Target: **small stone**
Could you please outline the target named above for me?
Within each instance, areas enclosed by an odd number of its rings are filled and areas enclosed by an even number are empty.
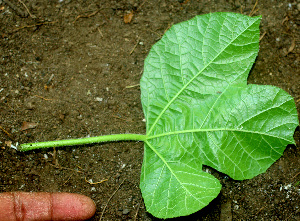
[[[123,209],[122,213],[123,215],[127,215],[130,211],[129,209]]]
[[[234,209],[237,210],[239,209],[239,205],[234,205]]]
[[[103,100],[103,98],[97,97],[96,96],[95,101],[100,102],[104,101]]]
[[[92,192],[96,192],[96,188],[94,187],[92,187],[91,190]]]

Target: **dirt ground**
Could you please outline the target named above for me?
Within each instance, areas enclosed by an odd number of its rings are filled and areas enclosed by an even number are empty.
[[[248,0],[123,0],[116,1],[110,0],[95,1],[91,0],[58,0],[54,1],[36,0],[8,0],[14,5],[8,6],[7,1],[0,0],[0,163],[0,192],[13,191],[44,191],[81,193],[92,198],[98,207],[93,220],[124,220],[158,220],[145,211],[139,187],[139,178],[143,155],[143,142],[115,142],[77,147],[53,148],[22,153],[8,147],[12,141],[13,146],[22,143],[122,133],[145,133],[144,118],[140,101],[140,90],[138,85],[143,71],[143,62],[153,44],[159,40],[164,33],[171,25],[191,18],[196,15],[220,11],[228,11],[262,16],[260,50],[259,55],[248,79],[248,83],[276,85],[289,93],[295,98],[298,114],[300,110],[299,35],[300,0],[266,0],[262,1]],[[283,156],[264,173],[250,180],[236,181],[215,171],[213,173],[221,182],[223,187],[219,196],[204,209],[188,217],[173,220],[300,220],[300,134],[298,126],[294,135],[297,145],[288,145]],[[124,15],[133,15],[132,20],[128,21],[124,22]]]

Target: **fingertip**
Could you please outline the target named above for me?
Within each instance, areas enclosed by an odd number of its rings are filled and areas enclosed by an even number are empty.
[[[86,214],[87,218],[90,218],[95,214],[96,210],[96,205],[94,201],[90,198],[84,195],[77,194],[78,196],[78,200],[81,201],[80,204],[83,205],[82,208],[83,214]]]
[[[90,218],[95,214],[96,210],[96,206],[93,200],[90,198],[86,196],[80,194],[66,193],[52,193],[52,206],[53,204],[52,213],[53,211],[52,217],[56,220],[85,220]]]

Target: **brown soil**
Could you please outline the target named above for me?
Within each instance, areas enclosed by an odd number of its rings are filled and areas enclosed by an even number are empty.
[[[122,133],[145,133],[145,128],[138,84],[143,70],[143,62],[153,44],[159,40],[164,33],[171,25],[191,18],[196,15],[219,11],[237,12],[249,15],[255,4],[255,0],[211,0],[207,1],[193,0],[186,1],[172,0],[125,0],[79,1],[63,0],[59,1],[23,0],[29,11],[18,0],[9,0],[14,4],[15,10],[0,0],[0,113],[1,119],[0,142],[0,192],[13,191],[62,191],[85,194],[93,199],[97,205],[96,215],[90,220],[98,220],[106,204],[102,220],[157,220],[146,212],[139,188],[139,178],[143,155],[143,142],[119,142],[73,147],[39,150],[22,153],[7,147],[6,142],[18,143],[42,141]],[[296,146],[289,145],[281,158],[264,173],[250,180],[235,181],[217,172],[213,172],[221,181],[223,188],[219,196],[204,209],[188,217],[176,219],[177,220],[300,220],[299,190],[300,172],[300,135],[298,127],[295,133]],[[254,10],[254,15],[262,15],[260,50],[259,55],[249,77],[249,83],[276,85],[294,96],[299,113],[300,109],[299,38],[299,30],[300,0],[266,0],[259,1]],[[34,128],[25,130],[21,128],[23,121],[38,124]],[[124,15],[133,12],[133,17],[130,23],[124,23]],[[86,181],[98,182],[105,179],[109,179],[99,184],[91,184]]]

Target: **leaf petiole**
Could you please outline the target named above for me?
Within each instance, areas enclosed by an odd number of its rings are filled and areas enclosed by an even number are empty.
[[[117,134],[113,135],[106,135],[94,137],[90,137],[77,139],[64,140],[50,141],[45,142],[29,143],[21,144],[19,148],[17,149],[20,151],[27,151],[36,149],[53,147],[68,146],[81,145],[88,144],[105,142],[120,141],[129,141],[133,140],[140,141],[145,141],[147,137],[146,135],[138,134]]]

